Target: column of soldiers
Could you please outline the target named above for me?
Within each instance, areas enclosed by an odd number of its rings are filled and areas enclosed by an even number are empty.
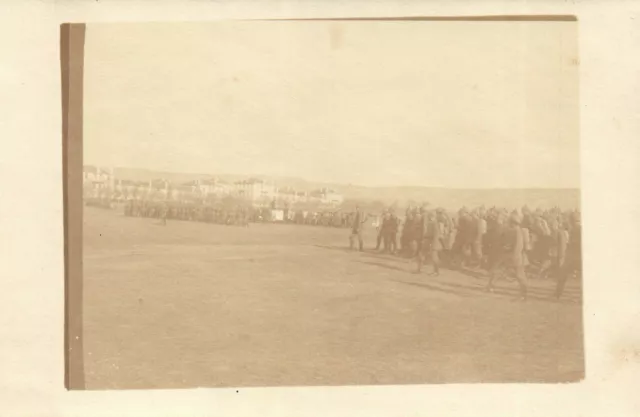
[[[181,202],[159,201],[140,199],[127,200],[124,206],[124,216],[154,218],[161,219],[165,224],[167,219],[172,220],[197,221],[211,223],[247,226],[249,223],[272,222],[272,209],[249,207],[222,208],[214,205],[201,202]],[[308,225],[341,228],[349,228],[354,214],[337,211],[324,211],[316,212],[297,210],[285,210],[284,222],[302,225]]]
[[[165,225],[168,220],[181,220],[241,226],[247,226],[253,217],[259,217],[260,213],[259,211],[247,207],[221,208],[202,203],[190,202],[175,202],[143,200],[128,200],[124,207],[124,215],[130,217],[143,217],[160,219]]]
[[[481,206],[471,211],[464,207],[456,213],[449,213],[442,208],[433,209],[408,207],[403,221],[391,210],[386,211],[378,225],[376,249],[416,260],[416,273],[420,273],[425,262],[431,263],[433,276],[439,275],[441,266],[458,269],[463,267],[485,269],[490,276],[486,289],[492,292],[496,278],[507,275],[514,276],[518,283],[522,299],[527,299],[527,279],[541,279],[553,276],[557,281],[556,297],[561,297],[567,278],[581,273],[581,224],[579,211],[562,211],[557,208],[544,211],[540,209],[533,211],[526,206],[519,210],[510,211],[494,207],[488,210]],[[355,241],[359,243],[359,250],[363,250],[363,233],[367,216],[357,209],[351,226],[350,247],[354,249]],[[397,237],[400,233],[400,248],[397,248]]]
[[[528,279],[557,278],[557,297],[561,297],[567,278],[581,272],[581,224],[579,211],[563,211],[557,208],[546,210],[531,210],[527,207],[512,211],[494,207],[486,210],[484,206],[470,210],[464,207],[454,214],[441,208],[433,209],[423,206],[407,208],[402,220],[392,209],[385,210],[377,220],[376,250],[415,260],[417,274],[427,262],[432,268],[431,275],[438,276],[442,267],[453,269],[466,268],[483,269],[488,272],[489,278],[486,289],[491,292],[498,277],[514,276],[519,286],[522,298],[526,300]],[[147,200],[127,200],[124,206],[125,216],[156,218],[166,224],[168,219],[245,226],[252,222],[272,222],[271,209],[242,206],[222,208],[202,201],[176,202]],[[352,249],[364,250],[364,231],[372,216],[357,207],[356,212],[285,210],[284,223],[352,229],[348,240]],[[112,201],[105,193],[87,198],[87,205],[112,208]]]

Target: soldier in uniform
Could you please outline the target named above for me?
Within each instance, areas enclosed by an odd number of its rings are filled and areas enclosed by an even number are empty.
[[[456,236],[452,251],[452,255],[454,259],[455,266],[462,267],[469,258],[474,235],[474,222],[467,208],[463,207],[459,212],[458,219],[458,224]]]
[[[502,255],[498,258],[497,262],[494,262],[491,267],[489,281],[487,285],[487,290],[493,292],[493,283],[500,267],[513,268],[515,271],[515,276],[520,288],[520,292],[521,300],[525,301],[527,297],[528,286],[524,269],[523,257],[524,251],[524,240],[522,230],[520,226],[521,222],[521,217],[517,212],[513,212],[509,219],[509,228],[505,237]]]
[[[413,220],[410,245],[411,251],[411,256],[418,258],[423,255],[422,254],[424,242],[424,237],[426,230],[426,224],[427,220],[426,215],[426,210],[423,205],[418,211]]]
[[[162,223],[165,227],[167,225],[167,221],[168,213],[169,209],[168,202],[165,201],[161,206],[160,209],[160,215],[162,222]]]
[[[401,234],[401,252],[405,255],[410,255],[411,250],[410,247],[410,243],[412,239],[414,216],[413,208],[409,207],[406,211],[406,215]]]
[[[580,218],[578,213],[574,213],[571,220],[571,231],[566,249],[566,255],[563,263],[559,270],[555,294],[556,299],[561,298],[567,280],[575,273],[580,274],[582,269],[581,226]]]
[[[398,225],[399,221],[395,213],[392,212],[391,211],[387,229],[385,233],[385,248],[388,248],[391,254],[395,254],[397,250],[397,236],[399,224]]]
[[[384,233],[383,228],[385,220],[387,219],[388,211],[384,210],[375,220],[375,224],[377,232],[376,245],[375,250],[380,250],[382,244],[384,239]]]
[[[359,206],[357,206],[355,216],[354,216],[351,228],[351,233],[349,238],[350,244],[350,249],[353,250],[354,249],[355,241],[357,238],[359,246],[359,251],[363,252],[363,233],[365,224],[368,216],[365,215],[361,210]]]
[[[422,247],[417,254],[417,273],[421,272],[422,265],[425,258],[430,259],[433,269],[431,276],[439,276],[439,270],[440,264],[439,253],[442,249],[441,237],[442,239],[440,223],[435,212],[431,211],[426,214],[426,223],[424,226],[424,233],[422,239]]]
[[[133,200],[128,200],[125,206],[124,212],[125,216],[130,217],[132,214]]]

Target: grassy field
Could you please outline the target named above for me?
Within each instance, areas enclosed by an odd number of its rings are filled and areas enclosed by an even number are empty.
[[[84,208],[84,346],[87,389],[111,389],[256,386],[454,383],[487,382],[564,382],[581,380],[584,373],[580,287],[576,281],[570,283],[562,302],[551,300],[553,282],[532,282],[531,299],[526,303],[514,302],[517,291],[515,282],[500,282],[496,294],[483,293],[484,275],[445,271],[437,278],[422,275],[411,274],[414,265],[406,260],[374,253],[371,249],[376,240],[371,230],[363,253],[348,251],[348,230],[288,225],[252,225],[248,228],[171,221],[165,227],[150,219],[128,218],[114,211]]]

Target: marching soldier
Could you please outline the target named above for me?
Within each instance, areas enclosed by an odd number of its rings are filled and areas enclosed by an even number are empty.
[[[524,269],[523,257],[524,249],[524,240],[522,230],[520,226],[521,222],[520,216],[517,212],[513,212],[509,219],[509,229],[506,235],[502,235],[506,238],[503,245],[499,245],[496,251],[502,246],[501,255],[493,254],[498,256],[493,259],[491,267],[489,280],[486,289],[493,293],[493,283],[497,275],[498,270],[502,267],[511,268],[515,269],[515,276],[520,288],[520,295],[522,302],[527,299],[528,286]]]
[[[417,254],[417,273],[421,272],[422,265],[425,258],[430,259],[434,271],[429,276],[439,276],[439,270],[440,264],[439,253],[442,249],[441,234],[441,227],[435,212],[431,211],[426,214],[426,223],[424,226],[424,231],[421,248]]]
[[[581,274],[582,269],[581,224],[579,214],[575,213],[572,220],[571,231],[566,249],[566,256],[562,265],[559,271],[555,294],[557,299],[561,298],[567,280],[575,273]]]
[[[350,243],[350,249],[353,250],[356,238],[358,240],[359,250],[361,253],[363,250],[363,232],[367,217],[361,210],[358,205],[356,208],[356,213],[352,223],[351,232],[349,239]]]
[[[167,225],[167,221],[168,213],[169,209],[168,202],[165,201],[161,206],[160,209],[160,215],[162,222],[162,223],[165,227]]]

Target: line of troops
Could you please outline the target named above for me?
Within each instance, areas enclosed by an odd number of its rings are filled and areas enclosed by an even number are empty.
[[[433,209],[424,206],[419,208],[408,208],[403,221],[391,210],[386,211],[378,225],[376,249],[416,259],[416,273],[420,273],[425,260],[432,265],[431,275],[438,276],[442,265],[454,269],[465,267],[482,268],[488,271],[489,279],[486,289],[492,292],[497,277],[508,275],[515,276],[520,288],[521,299],[525,300],[527,296],[527,280],[531,278],[540,279],[551,276],[557,280],[556,297],[560,298],[568,278],[580,274],[582,266],[581,251],[581,223],[579,211],[563,211],[558,208],[531,210],[527,207],[510,212],[505,209],[480,207],[470,210],[464,207],[456,213],[450,213],[441,208]],[[368,222],[368,215],[357,209],[351,228],[350,247],[353,251],[358,241],[359,251],[363,251],[363,232]],[[396,246],[400,234],[400,249]]]
[[[159,219],[164,223],[168,220],[196,221],[211,223],[247,226],[249,223],[270,222],[274,220],[273,209],[242,206],[222,208],[218,205],[199,201],[176,202],[172,201],[137,199],[130,199],[123,202],[125,216],[134,217],[141,217]],[[300,225],[307,225],[340,228],[350,228],[355,214],[338,210],[310,211],[303,210],[283,209],[282,222]],[[86,205],[105,208],[113,208],[115,204],[113,200],[107,197],[85,198]]]
[[[184,202],[150,201],[146,200],[128,200],[124,206],[124,215],[130,217],[139,217],[159,219],[165,224],[169,220],[178,220],[222,224],[240,226],[248,226],[249,222],[254,221],[259,221],[264,214],[262,211],[246,207],[238,206],[230,208],[222,208],[200,203]]]
[[[503,208],[477,208],[470,210],[464,207],[457,212],[448,212],[441,208],[433,209],[423,206],[407,208],[404,218],[400,218],[392,209],[387,209],[374,223],[377,227],[376,249],[416,260],[416,273],[421,272],[424,263],[428,262],[433,268],[431,275],[438,276],[441,266],[455,269],[464,267],[483,268],[489,272],[488,291],[492,291],[497,277],[512,274],[518,282],[523,300],[527,295],[527,279],[552,276],[557,279],[556,297],[560,297],[568,277],[581,273],[581,224],[579,211],[563,211],[558,208],[530,210],[527,206],[511,212]],[[251,222],[272,222],[272,209],[241,206],[233,208],[222,208],[203,202],[175,202],[132,199],[125,202],[124,211],[125,216],[154,218],[159,219],[165,224],[168,219],[246,226]],[[363,233],[373,216],[357,207],[355,212],[335,211],[316,212],[297,210],[284,210],[283,221],[288,223],[350,229],[350,248],[355,249],[356,241],[361,252],[364,246]],[[87,201],[88,205],[111,208],[113,203],[107,198],[94,198]]]
[[[194,221],[221,224],[248,226],[249,223],[270,222],[274,220],[273,210],[269,208],[260,208],[245,206],[238,206],[230,208],[222,208],[218,206],[201,202],[177,202],[142,200],[128,200],[124,206],[124,215],[131,217],[142,217],[160,219],[165,225],[167,220],[173,220]],[[330,211],[316,212],[284,209],[282,221],[295,224],[342,228],[350,228],[355,213],[345,213],[338,211]],[[109,203],[97,204],[87,204],[110,207]]]

